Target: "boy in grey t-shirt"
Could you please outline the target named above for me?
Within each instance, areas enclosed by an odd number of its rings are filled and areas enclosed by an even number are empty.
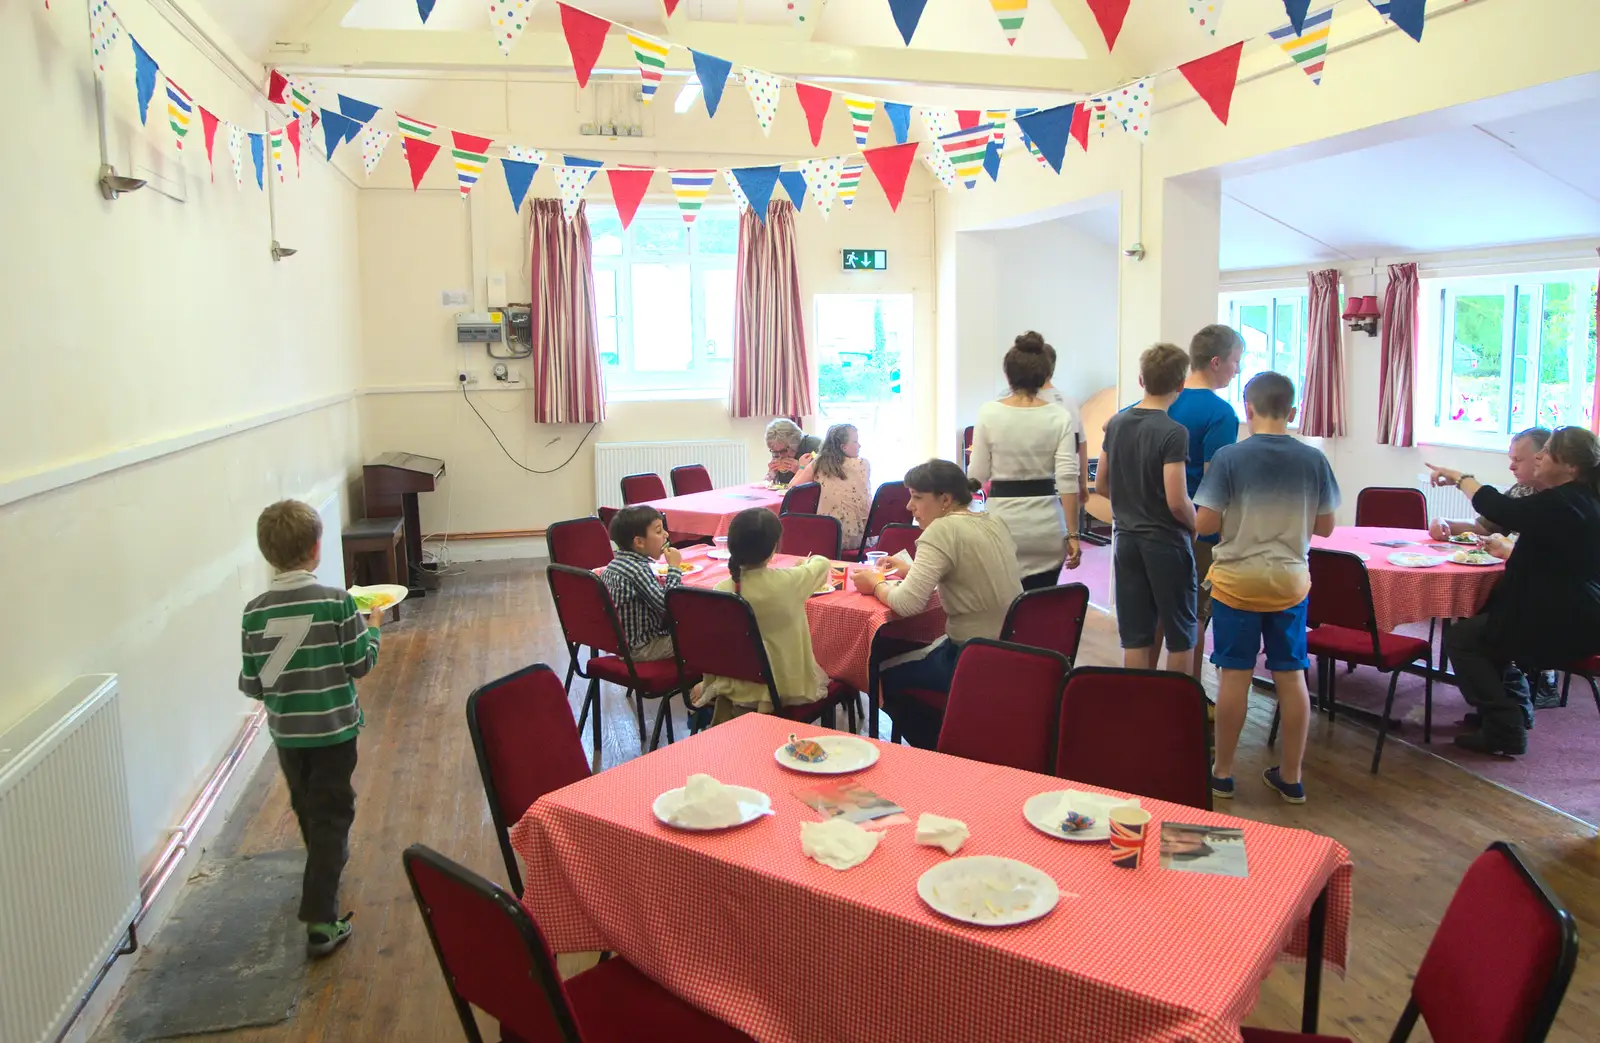
[[[1115,535],[1114,568],[1118,628],[1126,668],[1155,669],[1158,623],[1168,651],[1168,668],[1188,673],[1189,663],[1179,661],[1195,644],[1197,583],[1192,547],[1195,513],[1185,484],[1188,432],[1165,412],[1182,389],[1189,367],[1188,355],[1173,344],[1157,344],[1140,355],[1140,378],[1145,394],[1138,404],[1113,416],[1108,424],[1096,475],[1096,490],[1111,500]]]

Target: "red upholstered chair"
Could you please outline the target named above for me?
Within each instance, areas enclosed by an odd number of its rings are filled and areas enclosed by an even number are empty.
[[[546,534],[550,557],[553,563],[593,570],[608,565],[614,555],[607,525],[597,518],[593,517],[556,522],[548,527]],[[570,660],[565,677],[565,687],[569,688],[576,669],[576,660]]]
[[[1023,592],[1014,600],[1008,612],[1001,634],[1001,640],[1053,651],[1063,656],[1070,667],[1075,661],[1082,635],[1089,601],[1089,590],[1084,584],[1073,583]]]
[[[951,684],[937,746],[938,752],[1049,775],[1053,765],[1062,688],[1071,667],[1065,658],[1053,651],[984,639],[972,639],[962,647]]]
[[[492,819],[512,889],[520,896],[524,885],[507,832],[541,795],[590,776],[590,770],[565,691],[548,665],[535,664],[479,687],[467,698],[466,717]]]
[[[865,561],[865,551],[876,548],[876,542],[886,526],[893,523],[912,524],[913,519],[909,509],[909,491],[902,480],[881,484],[876,491],[867,519],[860,556],[857,560]]]
[[[652,473],[641,473],[624,476],[621,480],[621,492],[625,505],[632,505],[667,498],[666,489],[659,475]]]
[[[472,1009],[476,1007],[496,1020],[503,1043],[674,1043],[749,1043],[750,1038],[674,996],[620,957],[607,960],[563,982],[546,939],[523,907],[503,889],[419,843],[403,852],[403,865],[468,1042],[484,1043]]]
[[[704,465],[695,464],[673,467],[669,473],[674,497],[701,492],[710,491],[714,488],[708,471]]]
[[[891,556],[903,552],[914,559],[916,542],[920,536],[922,530],[914,525],[896,522],[885,526],[880,534],[874,550],[881,551]]]
[[[554,563],[547,568],[548,582],[572,663],[577,664],[579,645],[587,645],[594,651],[585,665],[576,666],[577,674],[589,683],[577,726],[581,733],[586,715],[593,711],[592,738],[594,751],[601,750],[601,681],[610,681],[637,697],[634,706],[643,749],[645,728],[643,701],[646,697],[660,700],[649,750],[657,747],[664,719],[669,743],[674,740],[669,697],[682,689],[681,680],[673,661],[635,662],[630,653],[609,591],[601,577],[589,570]]]
[[[780,509],[780,514],[815,514],[819,511],[821,488],[817,482],[807,482],[790,486],[784,496]]]
[[[1474,860],[1455,892],[1418,969],[1409,1000],[1391,1036],[1391,1043],[1405,1043],[1420,1016],[1434,1040],[1468,1043],[1535,1043],[1545,1040],[1573,973],[1579,945],[1573,916],[1508,842],[1497,841]],[[1345,1038],[1246,1028],[1242,1028],[1244,1043],[1350,1043]]]
[[[1211,809],[1206,697],[1199,683],[1185,673],[1080,666],[1069,675],[1063,694],[1054,774],[1062,778],[1205,809]]]
[[[834,727],[835,708],[844,704],[852,733],[857,729],[857,690],[844,682],[831,680],[825,698],[813,702],[785,703],[776,688],[769,660],[754,612],[744,599],[731,592],[679,587],[667,592],[667,614],[677,656],[677,668],[685,686],[695,683],[689,679],[707,674],[766,685],[776,716],[805,723],[821,719],[826,727]]]
[[[1365,564],[1354,553],[1312,548],[1309,557],[1311,591],[1307,614],[1308,625],[1312,627],[1307,636],[1307,653],[1318,658],[1318,693],[1333,720],[1336,706],[1334,698],[1337,661],[1369,666],[1391,674],[1370,771],[1377,773],[1386,736],[1400,669],[1419,660],[1431,667],[1432,650],[1428,640],[1379,631]],[[1431,673],[1425,677],[1424,742],[1431,742]]]
[[[1414,529],[1427,529],[1429,525],[1427,502],[1423,492],[1417,488],[1395,487],[1366,487],[1358,494],[1355,512],[1355,525],[1359,527],[1372,527]]]
[[[595,510],[598,518],[609,534],[609,525],[617,514],[619,509],[614,507],[600,506]]]
[[[840,560],[842,535],[839,519],[823,515],[794,513],[780,515],[782,534],[778,547],[778,553],[798,556],[821,555],[832,561]]]
[[[1600,655],[1594,655],[1585,660],[1563,667],[1561,671],[1565,674],[1561,695],[1561,706],[1567,705],[1571,679],[1574,674],[1584,677],[1589,684],[1598,709],[1600,706],[1600,684],[1597,684],[1597,677],[1600,677]]]

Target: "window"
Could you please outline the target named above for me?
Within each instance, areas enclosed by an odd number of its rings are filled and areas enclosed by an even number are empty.
[[[608,392],[619,392],[621,397],[671,397],[680,393],[727,392],[733,356],[734,286],[738,227],[736,213],[704,209],[693,225],[686,225],[676,208],[644,208],[625,231],[614,210],[597,208],[590,216],[599,344]]]
[[[863,455],[872,464],[872,486],[900,477],[916,462],[910,390],[912,350],[913,297],[909,294],[867,295],[845,294],[820,294],[815,296],[815,340],[818,362],[819,421],[824,427],[847,422],[857,427]]]
[[[1517,274],[1487,278],[1422,280],[1417,408],[1425,428],[1431,423],[1435,437],[1501,448],[1511,433],[1533,426],[1588,425],[1593,397],[1596,342],[1595,317],[1596,271]]]
[[[1252,378],[1262,371],[1275,371],[1288,376],[1295,386],[1297,402],[1305,371],[1309,306],[1308,290],[1275,290],[1219,295],[1219,321],[1239,332],[1245,344],[1237,377],[1222,394],[1235,408],[1240,417],[1244,417],[1243,387]]]

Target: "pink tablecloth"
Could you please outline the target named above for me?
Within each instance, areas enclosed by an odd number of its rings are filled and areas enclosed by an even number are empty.
[[[772,754],[796,726],[764,715],[748,715],[540,798],[511,832],[512,842],[527,867],[525,904],[557,951],[615,950],[671,990],[760,1040],[777,1043],[914,1040],[924,1043],[1103,1041],[1239,1043],[1239,1026],[1277,958],[1305,954],[1306,916],[1321,891],[1329,891],[1325,959],[1342,970],[1348,945],[1352,864],[1344,847],[1322,836],[1147,799],[1141,805],[1160,820],[1235,826],[1245,830],[1250,875],[1245,879],[1162,870],[1153,854],[1136,872],[1111,867],[1105,845],[1054,841],[1026,824],[1020,809],[1027,796],[1074,783],[902,746],[881,744],[881,758],[859,781],[916,815],[930,811],[964,820],[973,833],[960,854],[1013,856],[1053,876],[1062,891],[1061,903],[1041,921],[1005,929],[976,928],[945,919],[924,906],[916,892],[917,878],[946,857],[940,849],[914,845],[912,824],[892,826],[865,864],[840,873],[801,855],[798,825],[816,815],[791,794],[823,780],[780,769]],[[770,794],[776,814],[735,830],[695,834],[669,829],[653,818],[651,800],[697,771]]]
[[[874,637],[881,631],[887,636],[918,642],[932,642],[944,633],[946,619],[936,593],[925,611],[913,617],[900,619],[875,598],[857,593],[851,586],[842,591],[809,599],[807,607],[815,658],[830,677],[848,682],[862,692],[869,687],[869,655]],[[726,563],[706,558],[707,548],[689,548],[684,553],[684,558],[701,566],[701,570],[685,578],[686,584],[708,588],[729,576]],[[777,565],[791,564],[798,559],[781,555],[774,558]],[[674,529],[677,525],[675,516],[671,519]]]
[[[785,492],[770,490],[757,483],[720,489],[651,501],[646,505],[655,507],[666,515],[669,528],[676,534],[707,536],[725,536],[733,516],[753,507],[765,507],[778,514]]]
[[[1426,568],[1411,568],[1392,564],[1387,557],[1395,552],[1417,552],[1439,557],[1451,552],[1432,548],[1435,543],[1424,530],[1353,527],[1337,527],[1330,537],[1312,537],[1312,546],[1333,550],[1352,551],[1368,556],[1366,563],[1379,630],[1390,631],[1400,624],[1438,619],[1466,618],[1478,613],[1503,572],[1504,565],[1471,566],[1448,563]],[[1412,540],[1416,546],[1394,547],[1376,546],[1377,541]]]

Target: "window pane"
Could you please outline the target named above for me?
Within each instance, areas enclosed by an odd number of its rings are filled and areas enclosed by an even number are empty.
[[[616,271],[606,268],[597,268],[594,272],[594,283],[597,317],[598,321],[597,336],[602,365],[614,367],[620,363],[620,354],[617,342],[616,311]]]
[[[1272,368],[1290,379],[1294,386],[1297,402],[1304,369],[1304,362],[1301,356],[1305,342],[1305,328],[1302,318],[1302,300],[1296,297],[1276,298],[1274,312],[1274,352]]]
[[[734,350],[735,272],[730,269],[713,269],[703,272],[703,289],[705,314],[706,356],[711,359],[732,359]]]
[[[693,361],[692,331],[690,305],[690,273],[686,264],[634,264],[631,268],[632,295],[631,304],[633,367],[634,372],[682,372],[691,368]]]
[[[730,215],[716,215],[702,213],[695,224],[696,251],[701,254],[732,256],[736,254],[738,241],[738,219]]]
[[[1592,408],[1596,342],[1595,319],[1595,282],[1589,278],[1567,282],[1548,282],[1543,284],[1537,414],[1525,426],[1538,425],[1552,428],[1570,424],[1587,426]]]
[[[1534,411],[1533,402],[1537,388],[1533,384],[1530,364],[1537,350],[1536,338],[1538,331],[1536,327],[1530,327],[1530,320],[1536,303],[1537,286],[1515,287],[1516,312],[1513,327],[1513,348],[1510,377],[1511,383],[1510,425],[1508,432],[1522,429],[1530,424],[1528,419]]]
[[[1242,388],[1255,374],[1272,369],[1272,347],[1269,341],[1271,307],[1266,304],[1251,304],[1237,306],[1235,327],[1241,335],[1245,345],[1241,358],[1240,368],[1235,384],[1236,390],[1232,398],[1237,403],[1242,402]]]
[[[688,249],[688,238],[687,227],[680,218],[648,217],[640,216],[632,223],[630,230],[636,252],[652,254],[686,254]]]
[[[1505,430],[1506,422],[1503,413],[1502,356],[1506,300],[1503,294],[1488,295],[1463,295],[1446,298],[1454,318],[1454,332],[1444,379],[1446,402],[1442,412],[1445,419],[1485,430]]]
[[[620,220],[614,213],[597,212],[591,218],[590,225],[592,244],[592,252],[594,256],[620,256],[623,252],[623,231]]]

